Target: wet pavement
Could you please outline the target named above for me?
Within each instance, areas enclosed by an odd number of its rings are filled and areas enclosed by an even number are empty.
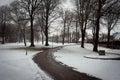
[[[38,64],[38,66],[46,72],[55,80],[102,80],[92,76],[90,76],[84,73],[79,73],[81,72],[74,71],[72,67],[67,67],[69,66],[64,65],[60,62],[57,62],[55,59],[53,54],[51,53],[53,53],[62,48],[63,47],[59,47],[51,49],[47,48],[43,49],[43,52],[38,53],[33,59],[36,64]]]

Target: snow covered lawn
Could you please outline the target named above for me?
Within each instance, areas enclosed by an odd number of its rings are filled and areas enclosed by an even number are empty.
[[[86,44],[86,49],[81,48],[80,45],[77,45],[67,46],[55,53],[53,54],[56,56],[56,60],[61,62],[65,64],[74,68],[74,70],[76,70],[80,72],[86,73],[93,76],[100,78],[104,80],[120,80],[120,60],[107,60],[91,59],[86,58],[83,56],[89,56],[87,55],[94,56],[96,57],[96,53],[94,52],[92,52],[92,45],[90,44]],[[113,53],[113,54],[116,53],[120,54],[120,50],[114,50],[101,47],[99,47],[100,51],[102,48],[102,50],[106,50],[106,52]],[[106,56],[106,58],[109,57],[117,57],[113,55],[113,56],[111,55],[110,56]]]
[[[26,55],[26,52],[25,50],[13,49],[16,48],[23,47],[24,45],[25,44],[21,44],[13,43],[15,44],[11,43],[13,44],[9,44],[1,45],[0,43],[0,80],[52,80],[44,71],[40,70],[37,66],[33,61],[32,59],[33,55],[34,55],[38,52],[41,52],[39,51],[33,51],[31,50],[27,52],[28,55]]]

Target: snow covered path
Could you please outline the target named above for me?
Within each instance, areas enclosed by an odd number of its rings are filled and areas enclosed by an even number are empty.
[[[86,48],[88,49],[84,49],[79,46],[81,45],[77,45],[67,46],[55,53],[54,54],[56,58],[56,60],[57,60],[71,67],[72,67],[76,68],[74,70],[81,72],[86,73],[90,75],[92,75],[101,79],[106,80],[120,80],[120,60],[103,60],[89,59],[84,57],[84,56],[89,55],[93,56],[97,54],[98,53],[92,52],[92,45],[90,44],[86,44]],[[120,50],[114,50],[101,47],[98,49],[107,50],[105,51],[115,54],[113,53],[117,53],[120,54]]]
[[[26,51],[24,50],[16,50],[12,48],[22,47],[24,45],[22,44],[6,44],[4,45],[0,45],[0,80],[52,80],[44,71],[40,70],[37,66],[33,61],[32,59],[33,55],[36,55],[34,54],[38,52],[36,51],[28,51],[28,55],[26,57]]]

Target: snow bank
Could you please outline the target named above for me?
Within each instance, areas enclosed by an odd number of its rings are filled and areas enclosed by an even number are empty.
[[[120,71],[119,67],[120,65],[120,61],[116,60],[98,60],[85,58],[83,57],[87,55],[96,56],[94,55],[98,53],[92,52],[91,48],[92,50],[92,45],[90,44],[86,44],[86,48],[88,49],[84,49],[80,47],[80,45],[67,46],[55,53],[53,54],[56,56],[56,60],[61,62],[65,64],[74,68],[74,70],[81,72],[86,73],[93,76],[100,78],[104,80],[120,80]],[[108,52],[117,53],[115,52],[120,52],[120,50],[113,50],[105,48],[100,47],[99,49],[104,49]],[[111,55],[110,57],[115,57]]]
[[[10,44],[0,45],[0,80],[52,80],[52,78],[50,76],[40,69],[38,67],[32,60],[33,55],[34,55],[38,52],[40,51],[27,51],[27,55],[26,56],[26,51],[24,50],[20,50],[16,49],[16,51],[14,48],[24,47],[24,44],[22,43],[18,44],[20,43],[14,43]]]
[[[99,59],[113,59],[120,58],[120,55],[115,54],[117,55],[113,54],[108,54],[101,56],[103,55],[99,56],[99,54],[89,54],[91,55],[87,55],[83,57],[89,58],[93,58],[94,60],[94,58]]]

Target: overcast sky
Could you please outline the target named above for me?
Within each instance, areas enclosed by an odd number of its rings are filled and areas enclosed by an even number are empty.
[[[3,5],[9,4],[9,3],[13,1],[14,0],[0,0],[0,6]]]
[[[69,1],[71,0],[61,0],[63,3],[64,8],[69,9],[73,9],[74,8],[71,2]],[[2,5],[6,5],[11,3],[11,2],[15,0],[0,0],[0,7]],[[119,28],[120,24],[118,24],[116,29],[113,29],[117,32],[120,32],[120,26]]]
[[[74,9],[74,7],[72,3],[71,4],[70,0],[62,0],[62,4],[65,9]]]

